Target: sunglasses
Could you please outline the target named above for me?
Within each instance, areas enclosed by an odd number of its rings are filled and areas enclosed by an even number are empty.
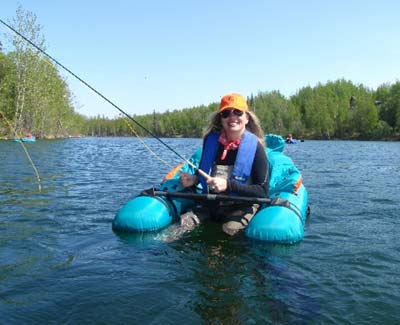
[[[222,118],[227,118],[229,117],[231,112],[233,112],[234,115],[238,117],[242,116],[244,112],[240,110],[236,109],[228,109],[226,110],[225,110],[220,113],[219,113]]]

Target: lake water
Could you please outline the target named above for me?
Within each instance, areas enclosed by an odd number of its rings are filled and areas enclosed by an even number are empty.
[[[400,324],[400,272],[400,214],[400,142],[307,141],[286,147],[285,151],[301,171],[308,191],[311,210],[303,241],[295,245],[275,245],[251,240],[241,236],[230,238],[223,234],[219,224],[211,222],[172,242],[165,242],[160,234],[138,234],[122,235],[112,232],[111,223],[118,209],[141,190],[157,184],[169,168],[146,151],[143,145],[136,138],[83,138],[66,140],[40,141],[26,145],[40,174],[43,188],[39,193],[35,174],[20,145],[12,141],[0,141],[0,324],[23,323],[170,324],[233,323],[258,324],[262,323],[345,324]],[[200,145],[200,139],[165,139],[167,143],[188,158]],[[174,155],[153,139],[144,139],[166,161],[174,166],[177,162]]]

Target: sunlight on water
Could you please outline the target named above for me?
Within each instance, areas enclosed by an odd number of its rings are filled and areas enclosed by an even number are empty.
[[[294,245],[274,245],[247,239],[243,234],[233,238],[224,235],[219,223],[209,222],[189,232],[175,224],[159,232],[126,234],[114,233],[111,228],[111,222],[120,207],[142,190],[158,184],[170,168],[147,152],[136,138],[82,138],[50,141],[40,140],[27,147],[43,181],[43,192],[38,192],[35,176],[23,152],[11,141],[0,141],[0,313],[4,323],[224,323],[275,324],[366,323],[394,324],[400,321],[398,306],[400,284],[397,267],[400,262],[398,231],[400,224],[398,216],[399,200],[397,189],[400,182],[400,144],[387,142],[311,141],[288,146],[285,150],[301,171],[310,197],[311,215],[307,221],[304,241]],[[201,145],[201,139],[164,139],[187,158]],[[144,139],[171,166],[181,161],[153,139]]]

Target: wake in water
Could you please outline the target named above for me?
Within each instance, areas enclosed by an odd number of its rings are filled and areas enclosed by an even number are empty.
[[[200,223],[200,221],[197,216],[192,213],[183,215],[189,217],[184,217],[182,216],[179,223],[176,223],[170,226],[163,232],[156,237],[156,239],[168,243],[173,242],[182,238],[186,234],[194,230]]]
[[[186,234],[190,232],[190,229],[188,229],[182,226],[178,223],[177,223],[170,226],[164,231],[156,236],[155,239],[163,242],[170,243],[176,241],[180,239]]]

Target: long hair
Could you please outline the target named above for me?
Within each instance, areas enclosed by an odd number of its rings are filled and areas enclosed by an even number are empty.
[[[246,129],[255,135],[256,135],[260,143],[265,146],[264,132],[263,131],[259,120],[257,116],[252,111],[248,111],[244,113],[247,114],[249,120],[246,126]],[[211,114],[210,123],[205,130],[203,136],[203,140],[211,133],[220,133],[223,129],[220,115],[217,111]]]

